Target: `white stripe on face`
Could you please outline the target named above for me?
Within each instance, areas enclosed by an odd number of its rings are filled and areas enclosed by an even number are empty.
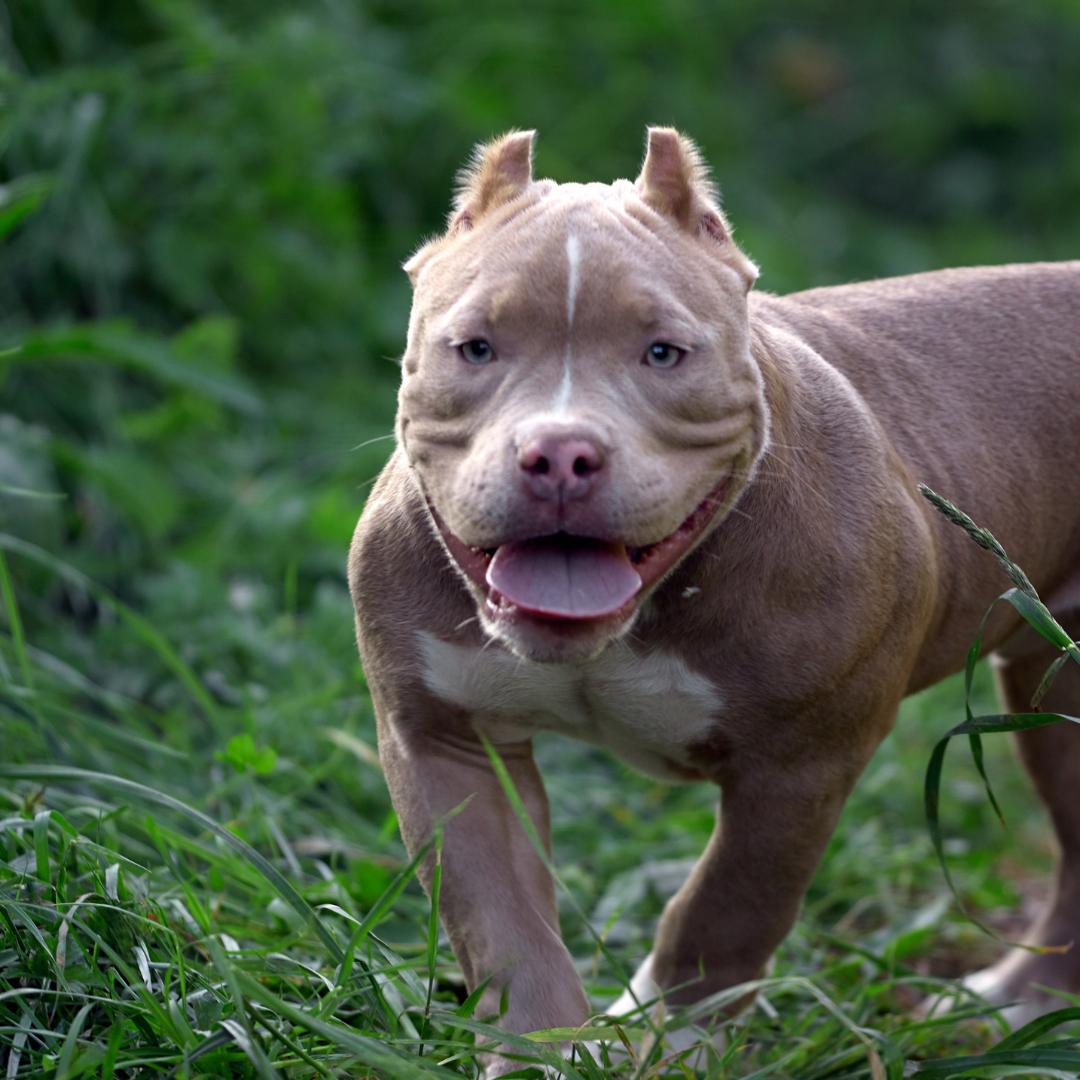
[[[562,379],[553,404],[554,412],[565,415],[568,411],[572,392],[571,358],[572,354],[571,339],[577,295],[580,279],[580,246],[577,236],[572,232],[568,232],[565,247],[568,265],[567,280],[567,339],[564,356],[564,366]]]
[[[579,282],[580,248],[578,240],[574,232],[569,232],[566,241],[566,252],[568,263],[567,290],[567,313],[568,331],[572,326]]]

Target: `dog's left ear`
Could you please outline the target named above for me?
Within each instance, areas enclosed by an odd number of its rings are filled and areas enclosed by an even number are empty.
[[[735,245],[731,238],[731,229],[720,209],[717,191],[709,176],[707,168],[695,144],[673,128],[649,127],[647,149],[641,172],[635,183],[642,200],[655,211],[674,220],[680,227],[694,235],[702,236],[717,246],[717,253],[744,278],[748,289],[758,275],[758,269]]]

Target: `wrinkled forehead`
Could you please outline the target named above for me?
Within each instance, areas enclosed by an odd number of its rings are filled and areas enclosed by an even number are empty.
[[[708,299],[708,273],[694,244],[639,198],[633,184],[619,180],[613,184],[551,184],[481,228],[453,242],[427,269],[420,289],[435,310],[494,323],[539,310],[552,315],[562,311],[569,322],[597,312],[633,318],[643,324],[660,321]]]

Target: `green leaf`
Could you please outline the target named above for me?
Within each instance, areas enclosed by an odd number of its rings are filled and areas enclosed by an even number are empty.
[[[276,751],[270,747],[257,747],[252,734],[242,733],[232,737],[228,742],[224,751],[217,754],[218,758],[231,764],[238,773],[250,770],[260,775],[266,775],[273,771],[276,764]]]
[[[1010,603],[1032,628],[1057,648],[1066,650],[1075,649],[1075,643],[1037,596],[1033,596],[1016,588],[1004,593],[1003,598]]]
[[[1051,687],[1061,669],[1070,658],[1070,652],[1064,652],[1049,665],[1032,697],[1030,704],[1032,709],[1037,710]]]
[[[52,178],[43,174],[23,176],[0,186],[0,238],[6,237],[23,219],[35,211],[53,186]]]
[[[261,400],[235,376],[184,361],[169,345],[156,338],[136,332],[122,323],[89,323],[63,328],[37,330],[25,336],[19,344],[0,352],[0,363],[49,363],[92,360],[140,371],[164,382],[186,387],[243,413],[256,414],[262,410]]]

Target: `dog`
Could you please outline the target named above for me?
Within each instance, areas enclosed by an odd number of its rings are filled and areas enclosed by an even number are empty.
[[[406,846],[414,853],[442,828],[440,914],[470,990],[487,982],[478,1008],[512,1032],[582,1025],[591,1010],[559,930],[552,876],[500,783],[484,741],[498,753],[544,845],[550,848],[548,805],[530,747],[533,733],[550,729],[608,748],[642,771],[670,781],[711,781],[722,791],[717,830],[685,883],[666,905],[653,944],[614,1015],[656,998],[677,1007],[759,977],[788,930],[850,789],[895,719],[900,699],[960,669],[984,610],[1007,585],[996,562],[932,509],[916,490],[924,481],[991,528],[1071,633],[1080,621],[1080,262],[946,270],[777,296],[752,290],[758,269],[736,244],[696,146],[673,129],[651,127],[638,180],[580,184],[532,179],[533,132],[514,132],[479,148],[461,178],[446,232],[426,243],[404,264],[414,290],[396,424],[396,448],[367,503],[350,549],[349,572],[361,655],[376,709],[381,759]],[[1051,945],[1080,940],[1080,731],[1066,723],[1019,734],[1019,751],[1051,816],[1062,851],[1056,888],[1029,940]],[[1014,1020],[1056,1007],[1049,987],[1080,993],[1080,953],[1014,951],[971,983],[991,1002],[1014,1005]],[[1005,708],[1024,711],[1056,652],[1002,609],[985,632]],[[1045,709],[1080,714],[1080,667],[1067,665],[1042,703]],[[493,1053],[488,1076],[515,1066]]]

